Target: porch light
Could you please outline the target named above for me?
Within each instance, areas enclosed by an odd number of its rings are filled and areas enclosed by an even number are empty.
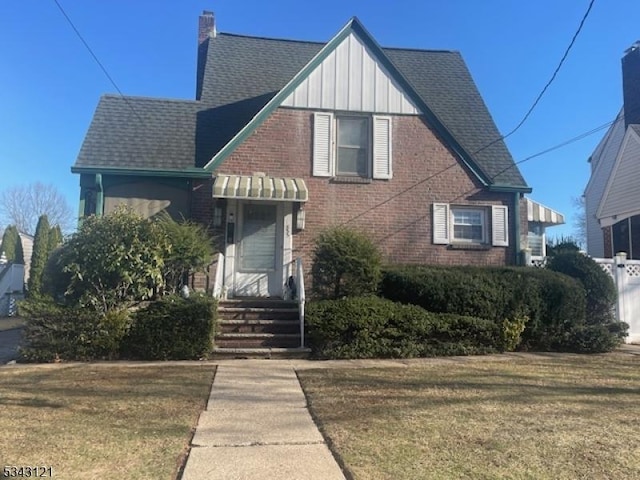
[[[302,204],[299,204],[299,205],[296,216],[296,229],[299,230],[304,230],[305,228],[305,211]]]

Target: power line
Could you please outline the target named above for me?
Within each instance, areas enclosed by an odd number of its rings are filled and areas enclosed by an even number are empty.
[[[142,119],[118,86],[115,81],[90,47],[74,24],[61,5],[58,0],[53,0],[56,5],[78,37],[107,78],[139,120],[144,123]]]
[[[555,70],[550,79],[544,87],[520,122],[507,134],[500,137],[474,152],[474,155],[484,150],[492,145],[509,137],[517,131],[527,120],[555,79],[566,59],[584,25],[586,20],[590,13],[594,4],[595,0],[591,0],[586,11],[581,20],[579,25]]]

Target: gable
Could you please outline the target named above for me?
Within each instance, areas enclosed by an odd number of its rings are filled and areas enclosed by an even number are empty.
[[[383,64],[355,33],[351,32],[297,87],[282,103],[282,106],[317,109],[402,114],[418,114],[418,108],[409,96],[392,76]]]
[[[640,182],[640,137],[631,125],[627,130],[625,137],[608,181],[597,215],[602,226],[609,226],[616,222],[640,213],[640,190],[638,186]]]

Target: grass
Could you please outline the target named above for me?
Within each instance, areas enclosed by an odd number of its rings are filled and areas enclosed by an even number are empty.
[[[386,479],[637,479],[640,471],[640,356],[610,354],[598,356],[567,356],[499,359],[495,357],[468,361],[441,361],[403,368],[314,370],[298,372],[313,414],[334,451],[353,479]]]
[[[214,368],[202,366],[169,366],[160,364],[152,366],[125,366],[112,364],[56,365],[0,369],[0,469],[6,465],[53,466],[53,478],[68,479],[95,479],[116,478],[139,479],[175,479],[183,460],[200,412],[204,409],[213,378]]]

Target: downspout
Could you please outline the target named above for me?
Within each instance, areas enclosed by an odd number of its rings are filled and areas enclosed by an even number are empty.
[[[514,218],[515,226],[514,230],[515,234],[514,249],[515,265],[521,265],[524,263],[521,258],[521,245],[520,232],[521,228],[520,221],[520,192],[514,192],[514,201],[515,205],[514,212]]]
[[[102,176],[99,172],[95,175],[96,197],[96,211],[95,213],[97,217],[101,217],[103,213],[104,195],[102,181]]]

